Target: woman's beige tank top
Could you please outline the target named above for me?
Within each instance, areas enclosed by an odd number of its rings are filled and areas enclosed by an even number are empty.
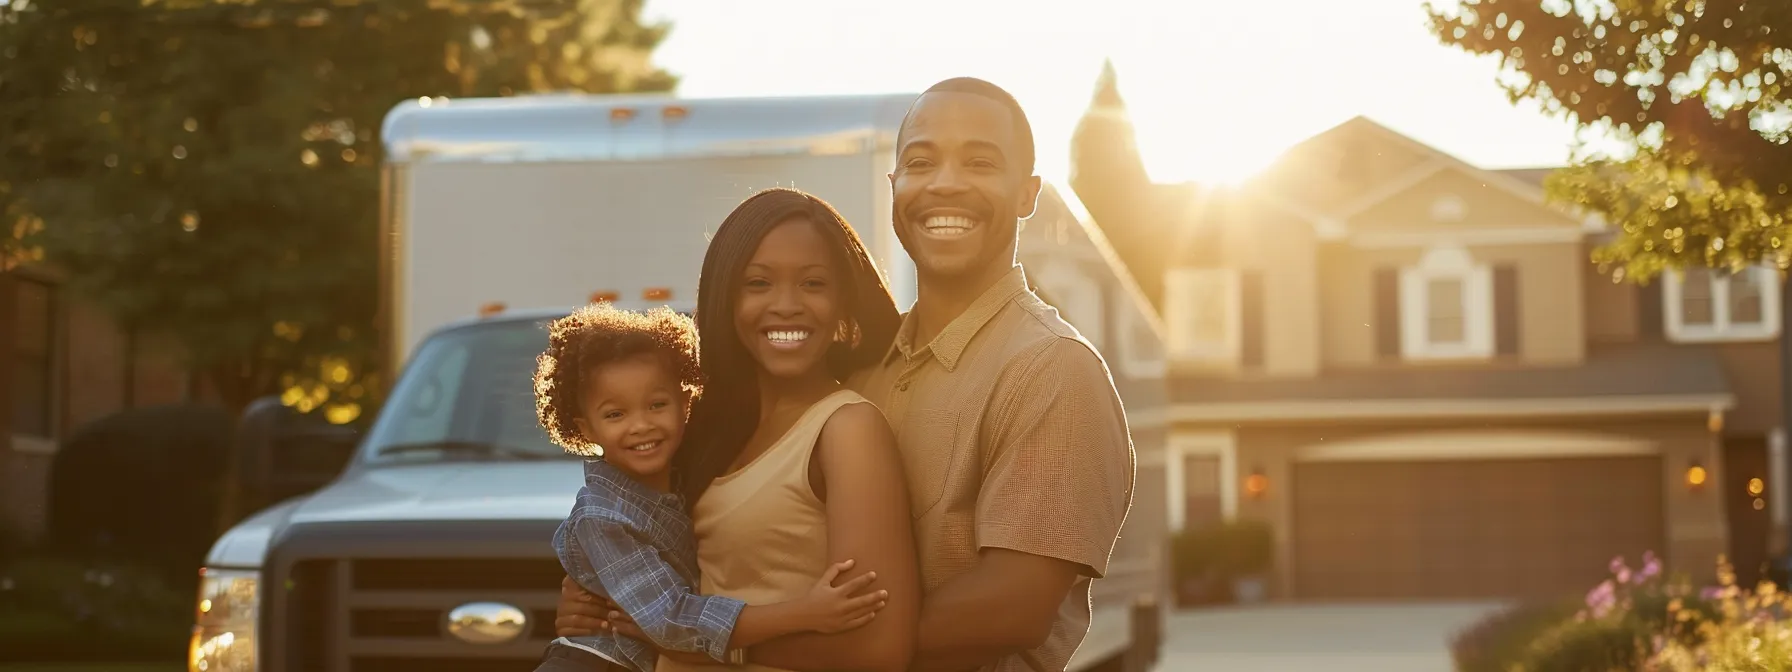
[[[734,597],[751,605],[766,605],[803,596],[829,566],[825,504],[815,496],[808,479],[810,459],[824,425],[840,407],[854,403],[870,403],[852,390],[840,390],[813,404],[773,446],[741,468],[714,481],[692,510],[701,574],[700,594]],[[689,666],[661,657],[655,672],[700,672],[717,666]],[[729,667],[754,672],[782,672],[774,668],[750,665]]]

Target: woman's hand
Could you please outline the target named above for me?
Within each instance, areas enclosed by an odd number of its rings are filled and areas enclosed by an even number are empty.
[[[569,577],[564,577],[560,597],[556,607],[555,629],[557,636],[564,637],[590,636],[608,630],[612,627],[607,614],[619,611],[616,605],[606,597],[591,593]]]

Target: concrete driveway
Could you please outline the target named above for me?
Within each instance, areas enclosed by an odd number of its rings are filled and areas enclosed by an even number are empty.
[[[1169,616],[1160,672],[1306,672],[1451,672],[1452,666],[1447,643],[1451,635],[1499,608],[1500,604],[1470,604],[1376,605],[1280,605],[1182,611]]]

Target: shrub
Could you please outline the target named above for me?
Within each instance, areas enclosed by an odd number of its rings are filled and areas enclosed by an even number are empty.
[[[1532,643],[1548,631],[1573,617],[1580,607],[1578,601],[1527,603],[1513,606],[1490,615],[1455,635],[1450,644],[1453,661],[1457,672],[1508,672],[1511,666],[1521,661]]]
[[[81,426],[57,454],[51,470],[48,540],[61,554],[77,558],[106,557],[129,559],[135,565],[159,568],[167,581],[196,581],[196,570],[215,537],[217,496],[224,475],[221,468],[229,442],[230,421],[224,411],[206,406],[186,405],[131,409]]]
[[[1641,663],[1651,655],[1650,633],[1635,620],[1623,617],[1571,618],[1547,630],[1528,646],[1512,669],[1528,672],[1627,672],[1640,669]]]
[[[126,564],[34,555],[0,568],[0,650],[17,659],[123,659],[179,656],[192,619],[193,595],[173,589],[152,569]]]
[[[1222,527],[1220,533],[1222,541],[1221,571],[1229,576],[1247,576],[1266,573],[1274,566],[1274,539],[1273,530],[1267,522],[1254,519],[1243,519],[1230,522]]]
[[[1178,578],[1192,578],[1207,577],[1226,579],[1263,573],[1273,567],[1274,541],[1272,528],[1266,522],[1248,519],[1231,521],[1187,530],[1177,534],[1172,541],[1173,569]]]
[[[1175,535],[1171,541],[1172,549],[1172,572],[1179,581],[1183,580],[1207,577],[1215,567],[1218,553],[1218,540],[1213,527],[1205,527],[1183,530]]]
[[[1598,672],[1649,669],[1646,664],[1658,652],[1668,646],[1696,647],[1709,635],[1700,627],[1718,616],[1718,605],[1695,592],[1685,578],[1667,578],[1654,554],[1645,554],[1642,567],[1633,570],[1619,557],[1610,563],[1611,576],[1576,602],[1523,606],[1493,615],[1461,634],[1451,646],[1459,670],[1478,672]]]

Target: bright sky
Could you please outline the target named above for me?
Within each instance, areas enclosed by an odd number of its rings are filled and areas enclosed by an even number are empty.
[[[1566,161],[1573,134],[1567,123],[1548,118],[1529,105],[1515,108],[1495,82],[1496,64],[1442,45],[1426,30],[1422,0],[1107,0],[1064,4],[1015,0],[647,0],[647,16],[672,20],[672,34],[656,54],[657,63],[683,77],[679,92],[687,96],[775,95],[920,91],[938,79],[959,75],[982,76],[1012,91],[1027,109],[1037,134],[1041,175],[1056,180],[1067,176],[1069,137],[1089,101],[1104,57],[1113,60],[1154,181],[1234,181],[1265,165],[1290,145],[1359,114],[1485,168],[1550,165]]]

